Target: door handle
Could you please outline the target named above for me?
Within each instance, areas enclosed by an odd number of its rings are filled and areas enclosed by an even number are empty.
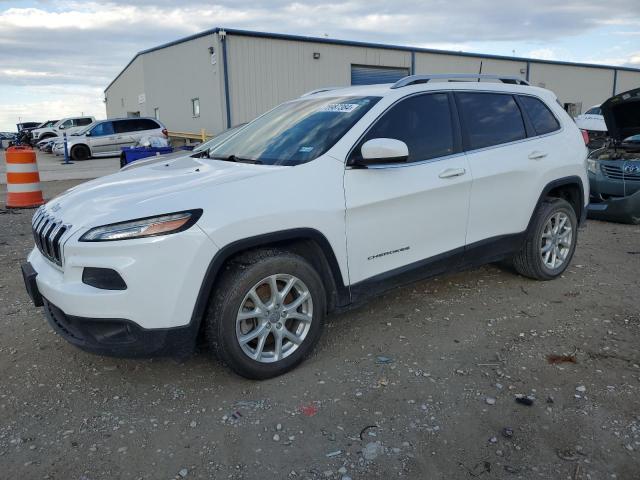
[[[439,178],[443,179],[456,177],[464,175],[467,171],[463,168],[450,168],[443,171],[439,174]]]
[[[538,151],[534,151],[529,154],[528,158],[532,160],[539,160],[546,157],[547,155],[548,154]]]

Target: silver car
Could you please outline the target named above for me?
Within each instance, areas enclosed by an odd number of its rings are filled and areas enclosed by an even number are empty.
[[[153,118],[137,118],[127,118],[111,119],[93,122],[84,129],[67,137],[67,146],[69,154],[73,160],[83,160],[93,157],[102,157],[119,156],[123,148],[134,146],[144,136],[159,136],[167,138],[167,130],[159,121]],[[62,137],[54,145],[52,151],[57,154],[63,154],[64,149]]]

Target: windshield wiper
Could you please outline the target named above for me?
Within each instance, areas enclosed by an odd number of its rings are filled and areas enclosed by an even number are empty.
[[[232,154],[228,156],[209,156],[210,159],[242,163],[257,164],[261,164],[263,163],[259,160],[241,157]]]

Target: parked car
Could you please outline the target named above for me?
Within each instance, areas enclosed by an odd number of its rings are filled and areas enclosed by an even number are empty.
[[[607,137],[607,129],[600,105],[595,105],[589,109],[583,114],[575,117],[576,126],[588,134],[588,147],[594,149],[602,147]]]
[[[627,223],[640,224],[640,88],[612,96],[601,106],[608,133],[605,146],[590,153],[588,160],[588,172],[591,195],[591,201],[588,212],[589,218]]]
[[[528,86],[518,79],[451,75],[466,81],[446,82],[439,76],[409,76],[394,84],[351,87],[320,92],[287,102],[260,116],[202,158],[184,157],[126,170],[76,186],[39,209],[32,220],[36,245],[22,268],[26,287],[36,305],[43,305],[51,326],[72,344],[89,351],[113,355],[187,354],[201,332],[218,356],[237,373],[252,378],[270,378],[292,369],[308,355],[320,337],[327,313],[342,310],[400,284],[488,262],[510,259],[519,273],[533,279],[548,280],[559,277],[571,262],[589,196],[585,164],[587,151],[578,128],[549,90]]]
[[[211,139],[197,146],[191,151],[178,150],[167,154],[137,160],[131,163],[125,164],[121,161],[121,170],[137,168],[155,163],[165,162],[171,159],[189,156],[196,158],[208,157],[209,152],[238,132],[246,123],[243,123],[230,128],[222,132]]]
[[[83,160],[93,157],[100,157],[119,156],[122,148],[133,146],[144,136],[162,136],[167,138],[167,130],[159,121],[153,118],[136,117],[134,118],[122,118],[99,121],[93,123],[72,135],[67,137],[67,142],[69,154],[74,160]],[[59,155],[63,153],[63,142],[60,138],[54,143],[53,152]]]
[[[68,135],[85,127],[95,121],[95,118],[91,116],[81,116],[79,117],[70,117],[64,118],[58,121],[51,126],[39,127],[32,130],[33,140],[37,141],[53,137],[57,137],[66,132]]]

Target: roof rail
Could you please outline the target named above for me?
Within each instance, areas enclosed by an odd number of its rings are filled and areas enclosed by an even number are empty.
[[[343,87],[324,87],[326,88],[321,88],[309,91],[301,95],[300,98],[309,96],[324,92],[330,91],[342,88],[345,88]]]
[[[413,75],[407,76],[399,80],[390,87],[394,89],[416,84],[427,83],[432,80],[464,81],[468,81],[495,80],[500,81],[503,83],[521,85],[529,85],[528,82],[516,76],[499,75],[479,74],[429,74],[425,75]]]

